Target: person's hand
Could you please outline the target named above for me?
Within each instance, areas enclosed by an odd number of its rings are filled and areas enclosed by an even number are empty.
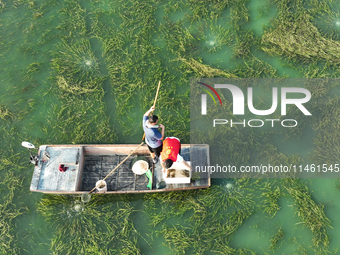
[[[159,124],[159,127],[164,129],[164,125],[163,124]]]
[[[166,171],[166,169],[164,168],[162,168],[162,172],[165,173]]]
[[[152,106],[149,111],[154,111],[156,109],[154,108],[156,107]]]

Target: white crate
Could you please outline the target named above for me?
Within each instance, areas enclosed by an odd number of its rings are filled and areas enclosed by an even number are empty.
[[[190,169],[187,169],[182,163],[174,162],[171,168],[166,170],[166,173],[164,173],[164,177],[165,181],[167,184],[184,183],[190,183],[191,177],[191,173]],[[170,177],[170,178],[167,177],[169,172],[169,170],[173,173],[170,175],[174,175],[174,177]],[[189,171],[189,177],[187,177],[184,175],[184,171]],[[186,162],[189,164],[190,166],[190,162]],[[176,171],[173,171],[174,170]]]

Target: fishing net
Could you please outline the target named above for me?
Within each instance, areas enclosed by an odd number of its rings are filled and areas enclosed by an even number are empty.
[[[91,195],[87,192],[86,192],[82,194],[81,197],[81,201],[84,203],[86,203],[90,201],[91,199]]]

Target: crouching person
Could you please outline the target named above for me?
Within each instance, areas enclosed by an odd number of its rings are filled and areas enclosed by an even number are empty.
[[[186,162],[180,154],[181,150],[181,146],[180,141],[178,138],[174,137],[167,137],[163,142],[163,148],[161,154],[161,159],[162,171],[164,172],[172,166],[174,162],[182,163],[186,168],[191,170],[191,169],[190,165]]]

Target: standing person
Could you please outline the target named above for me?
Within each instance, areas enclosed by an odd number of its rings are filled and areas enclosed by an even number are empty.
[[[191,169],[190,165],[186,162],[180,154],[181,150],[181,146],[180,141],[178,138],[174,137],[167,137],[163,142],[163,148],[161,154],[161,159],[162,171],[165,172],[165,170],[170,168],[173,164],[173,162],[177,162],[181,163],[187,168],[191,170]]]
[[[149,149],[151,157],[153,158],[153,162],[155,165],[158,161],[158,159],[162,150],[162,140],[164,137],[164,127],[162,124],[158,125],[156,125],[158,122],[158,117],[155,115],[148,116],[156,109],[153,105],[144,115],[143,118],[143,128],[145,135],[145,141]],[[159,132],[158,128],[161,128],[161,132]]]

